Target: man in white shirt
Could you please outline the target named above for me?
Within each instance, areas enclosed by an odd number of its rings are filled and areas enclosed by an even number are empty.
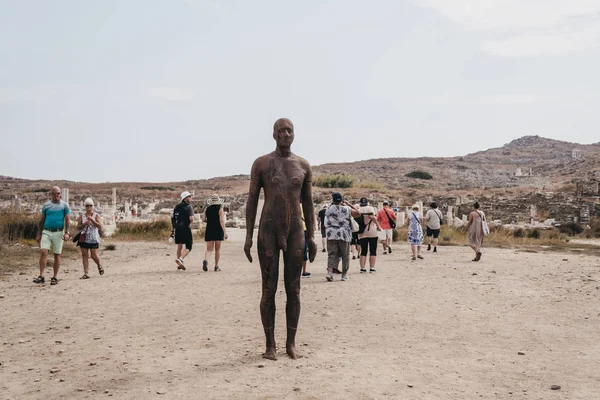
[[[434,201],[430,205],[431,208],[426,212],[425,219],[427,224],[426,231],[426,235],[428,244],[427,251],[431,251],[431,246],[432,238],[433,236],[433,252],[437,252],[438,239],[440,233],[441,225],[443,222],[443,217],[442,212],[437,209],[437,205]]]

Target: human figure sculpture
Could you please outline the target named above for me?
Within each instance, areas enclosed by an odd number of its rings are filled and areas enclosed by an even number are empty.
[[[293,360],[298,358],[295,346],[295,340],[301,307],[300,302],[300,286],[305,240],[301,207],[302,206],[306,228],[310,262],[314,261],[317,249],[314,240],[314,213],[312,195],[312,175],[310,166],[307,161],[291,152],[291,145],[294,140],[294,128],[290,119],[280,119],[275,122],[273,129],[273,137],[277,144],[276,151],[257,158],[253,164],[246,212],[247,232],[244,251],[249,261],[253,260],[251,252],[258,201],[261,187],[264,191],[264,204],[259,224],[257,248],[262,277],[262,296],[260,306],[261,317],[266,339],[266,350],[262,357],[273,360],[277,359],[275,339],[274,335],[276,308],[275,301],[279,272],[280,251],[283,251],[284,269],[284,280],[287,298],[286,311],[287,331],[286,352]]]

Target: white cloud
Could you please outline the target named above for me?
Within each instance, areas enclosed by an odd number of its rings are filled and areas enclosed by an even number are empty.
[[[60,85],[41,85],[37,86],[20,88],[0,88],[0,103],[19,102],[30,102],[47,100],[60,92],[65,87]]]
[[[149,96],[160,99],[164,101],[171,102],[187,102],[192,101],[194,97],[194,93],[192,91],[185,89],[173,87],[157,87],[153,88],[147,88],[146,92]]]
[[[600,40],[600,1],[596,0],[427,0],[410,0],[417,5],[433,9],[455,22],[469,29],[479,31],[494,36],[483,41],[482,50],[494,55],[508,57],[521,57],[545,55],[557,55],[582,50],[594,45]]]
[[[531,94],[498,94],[496,95],[491,95],[485,96],[480,99],[480,102],[486,104],[493,104],[497,105],[504,104],[526,104],[548,102],[555,102],[561,100],[557,97],[553,96],[543,96]]]

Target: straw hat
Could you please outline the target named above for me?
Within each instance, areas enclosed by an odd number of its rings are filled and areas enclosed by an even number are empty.
[[[208,206],[215,205],[222,205],[224,202],[224,200],[219,197],[219,196],[215,194],[206,200],[207,207]]]
[[[84,204],[85,205],[89,205],[93,206],[94,204],[93,200],[91,200],[93,199],[89,197],[85,199]]]
[[[420,210],[420,206],[418,204],[414,204],[411,208],[413,210]]]

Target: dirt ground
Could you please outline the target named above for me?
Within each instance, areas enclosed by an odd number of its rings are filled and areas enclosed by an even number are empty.
[[[358,260],[352,261],[350,281],[325,282],[325,253],[319,252],[315,263],[309,266],[313,277],[302,280],[302,312],[297,342],[302,358],[293,361],[285,355],[285,295],[282,282],[277,298],[277,338],[280,346],[277,361],[263,360],[264,338],[259,314],[260,274],[258,263],[248,264],[242,252],[244,231],[233,231],[224,245],[220,272],[201,272],[204,244],[198,242],[186,261],[187,271],[176,271],[174,244],[162,243],[117,243],[116,251],[101,251],[107,274],[99,276],[93,267],[91,280],[79,280],[83,270],[78,259],[66,261],[57,286],[37,286],[30,281],[37,273],[31,268],[26,276],[15,274],[0,282],[0,399],[116,398],[121,399],[572,399],[600,399],[600,258],[582,254],[486,249],[480,263],[471,262],[472,251],[465,247],[442,247],[437,255],[426,251],[424,260],[410,262],[408,245],[396,243],[392,254],[378,256],[376,274],[359,274]]]

